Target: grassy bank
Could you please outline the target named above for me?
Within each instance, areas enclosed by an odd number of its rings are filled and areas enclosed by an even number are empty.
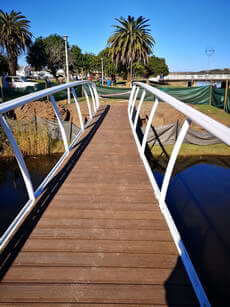
[[[200,156],[210,156],[220,154],[218,155],[230,157],[230,148],[228,145],[222,144],[217,144],[205,146],[202,146],[190,144],[183,144],[180,151],[179,155],[181,158],[189,156],[199,157]],[[159,156],[162,154],[162,148],[159,146],[154,146],[151,150],[154,155]],[[173,149],[173,145],[164,145],[164,150],[168,153],[166,154],[170,155]]]
[[[218,144],[205,146],[201,146],[189,144],[183,144],[179,153],[175,166],[174,170],[174,174],[183,170],[196,164],[203,163],[213,164],[224,167],[230,168],[230,147],[224,144]],[[160,171],[164,171],[168,164],[169,158],[171,154],[173,149],[173,145],[164,145],[163,149],[159,146],[150,147],[152,153],[153,159],[153,168],[154,168]]]

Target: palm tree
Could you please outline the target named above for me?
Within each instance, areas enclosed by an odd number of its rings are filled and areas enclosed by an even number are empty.
[[[130,79],[132,76],[132,64],[135,60],[140,63],[146,64],[148,60],[148,56],[152,53],[152,49],[155,42],[154,39],[150,33],[149,26],[147,23],[150,20],[141,16],[136,19],[129,15],[127,19],[122,17],[114,19],[120,23],[120,24],[112,26],[116,28],[115,29],[114,33],[109,37],[108,41],[108,45],[110,49],[110,54],[112,57],[113,62],[115,62],[116,66],[121,65],[126,67],[127,69],[130,68]]]
[[[21,53],[25,51],[28,46],[30,46],[31,42],[32,34],[29,30],[29,25],[30,21],[26,19],[27,18],[20,13],[22,12],[17,12],[13,10],[9,13],[4,12],[0,9],[0,45],[6,53],[8,58],[9,64],[10,73],[14,75],[16,74],[17,64],[17,58]]]

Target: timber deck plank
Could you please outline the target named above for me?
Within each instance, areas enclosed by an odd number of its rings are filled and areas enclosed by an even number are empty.
[[[90,143],[52,200],[13,263],[2,279],[0,285],[0,306],[26,306],[56,306],[60,307],[75,306],[152,306],[198,306],[195,295],[178,255],[177,251],[162,215],[159,209],[143,166],[139,158],[129,126],[127,116],[127,105],[119,105],[112,107]]]

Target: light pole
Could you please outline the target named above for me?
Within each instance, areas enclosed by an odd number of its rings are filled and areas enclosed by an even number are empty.
[[[103,84],[104,80],[103,81],[104,78],[103,73],[104,75],[103,70],[103,58],[101,58],[101,66],[102,76],[101,80],[102,86],[103,88]]]
[[[69,70],[68,55],[67,44],[67,40],[68,36],[66,35],[63,36],[65,43],[65,48],[66,64],[66,83],[70,82],[69,81]],[[70,90],[68,87],[67,92],[67,99],[69,105],[70,103]]]
[[[206,56],[207,54],[208,60],[208,64],[207,75],[210,68],[210,60],[211,56],[215,53],[215,50],[212,48],[206,48],[205,51]]]

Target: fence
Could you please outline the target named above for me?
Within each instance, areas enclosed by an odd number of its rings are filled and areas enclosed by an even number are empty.
[[[22,88],[17,88],[11,87],[5,88],[1,88],[1,95],[3,100],[6,101],[20,97],[46,88],[52,87],[56,85],[54,82],[49,81],[43,82],[36,82],[38,83],[34,86],[29,86]],[[54,94],[56,101],[66,99],[67,97],[67,93],[66,91],[62,91]],[[76,90],[77,96],[80,97],[82,96],[82,90],[80,85]]]
[[[7,138],[16,159],[24,181],[29,198],[26,203],[0,238],[0,251],[1,253],[12,237],[35,206],[35,201],[44,190],[48,183],[53,177],[58,168],[59,168],[71,151],[89,123],[93,118],[94,115],[99,107],[99,100],[95,84],[89,81],[76,81],[46,89],[3,103],[0,106],[0,124]],[[6,114],[18,107],[20,107],[47,96],[49,97],[49,102],[52,106],[56,119],[55,130],[58,126],[60,132],[59,135],[64,146],[64,152],[56,164],[49,173],[36,190],[34,190],[31,180],[30,175],[24,160],[21,150],[18,145],[11,127],[8,122]],[[66,132],[54,95],[70,88],[74,100],[75,110],[79,118],[80,128],[74,132],[76,132],[75,136],[72,138],[70,143],[68,142],[69,136]],[[88,112],[89,121],[84,122],[82,114],[77,97],[76,90],[78,86],[82,86],[82,89],[85,96]]]
[[[223,109],[225,112],[230,113],[230,91],[226,94],[227,90],[223,89],[219,89],[211,86],[198,87],[186,88],[175,88],[155,85],[153,86],[163,91],[185,103],[192,104],[202,104],[211,105],[218,108]],[[101,97],[107,98],[120,99],[128,100],[129,98],[131,89],[126,88],[102,87],[97,87],[98,93]],[[148,93],[146,93],[145,100],[153,101],[152,96]],[[140,92],[137,97],[140,98]]]
[[[147,173],[156,196],[159,201],[160,208],[166,220],[173,238],[190,279],[201,306],[210,306],[208,299],[188,253],[166,204],[166,197],[169,184],[175,164],[177,158],[182,144],[189,130],[191,123],[194,122],[202,127],[210,133],[228,145],[230,145],[230,129],[196,110],[185,104],[173,97],[158,89],[145,84],[137,82],[133,85],[129,100],[128,111],[129,121],[140,156],[144,164]],[[184,114],[186,118],[179,133],[166,169],[161,189],[158,187],[157,182],[152,171],[146,155],[146,147],[150,129],[157,109],[160,101],[163,101]],[[140,128],[138,125],[138,118],[145,99],[147,95],[151,95],[154,101],[152,107],[145,129],[143,137],[140,137]]]

